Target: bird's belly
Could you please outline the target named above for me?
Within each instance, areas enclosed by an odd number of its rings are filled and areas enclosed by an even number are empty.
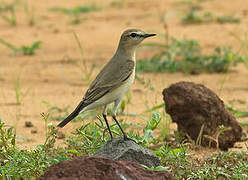
[[[124,83],[119,87],[111,91],[97,101],[102,102],[104,103],[102,104],[108,104],[114,101],[123,97],[126,93],[132,84],[134,80],[135,74],[134,72],[125,83]]]

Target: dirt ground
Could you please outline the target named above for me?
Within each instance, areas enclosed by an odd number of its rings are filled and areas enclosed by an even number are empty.
[[[196,25],[181,25],[180,20],[187,7],[178,4],[176,0],[155,0],[151,1],[139,0],[123,0],[122,7],[110,5],[114,0],[75,0],[71,1],[63,0],[47,0],[37,1],[27,0],[28,5],[34,8],[35,23],[32,27],[28,25],[28,19],[22,6],[16,7],[17,25],[13,27],[0,18],[0,38],[19,46],[41,40],[42,48],[33,56],[14,56],[10,49],[0,44],[0,73],[3,77],[0,81],[0,118],[7,124],[15,125],[19,138],[18,144],[24,148],[29,148],[44,142],[45,136],[45,123],[40,114],[47,111],[47,106],[41,102],[46,101],[59,107],[71,106],[71,110],[76,106],[87,89],[87,83],[83,81],[84,71],[80,58],[80,52],[72,32],[76,32],[82,44],[84,51],[84,58],[89,66],[96,64],[92,79],[101,68],[112,56],[116,49],[121,33],[128,28],[138,28],[151,33],[164,33],[161,15],[167,14],[167,23],[170,36],[178,38],[188,38],[198,40],[204,52],[209,52],[217,46],[231,45],[234,50],[238,50],[241,43],[230,34],[241,35],[248,30],[248,19],[246,15],[248,11],[248,2],[243,0],[209,0],[202,3],[204,10],[211,12],[215,15],[233,15],[241,19],[240,24],[219,24],[215,23]],[[137,79],[131,89],[131,101],[126,111],[140,113],[163,102],[162,90],[171,84],[180,81],[191,81],[203,84],[217,93],[224,102],[228,103],[232,101],[236,108],[248,111],[248,70],[242,65],[238,65],[228,74],[213,74],[187,75],[180,73],[144,73],[140,76],[149,81],[156,91],[151,91],[145,88]],[[72,7],[94,3],[101,10],[81,15],[84,19],[82,23],[75,25],[69,24],[70,18],[62,13],[54,12],[48,9],[55,7]],[[20,80],[21,104],[16,105],[16,98],[15,83],[18,78]],[[82,123],[70,123],[60,131],[67,135]],[[154,55],[152,50],[138,50],[137,60]],[[163,36],[158,36],[145,41],[148,42],[164,42]],[[141,118],[123,117],[126,121],[144,123]],[[30,121],[35,125],[31,128],[25,128],[25,121]],[[247,117],[238,121],[248,122]],[[171,124],[171,132],[177,127]],[[32,134],[30,130],[37,130],[37,134]],[[245,147],[244,143],[239,143],[238,146]],[[51,123],[58,124],[57,120]]]

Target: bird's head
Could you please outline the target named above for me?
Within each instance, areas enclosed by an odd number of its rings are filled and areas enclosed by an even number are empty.
[[[144,31],[137,29],[129,29],[125,31],[124,31],[121,37],[120,42],[121,45],[127,47],[135,47],[139,44],[145,39],[149,37],[155,36],[157,34],[149,34],[144,32]]]

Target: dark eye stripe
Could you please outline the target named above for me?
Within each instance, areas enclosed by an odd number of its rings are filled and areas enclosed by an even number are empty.
[[[130,36],[134,38],[135,37],[142,37],[142,35],[134,33],[131,33]]]

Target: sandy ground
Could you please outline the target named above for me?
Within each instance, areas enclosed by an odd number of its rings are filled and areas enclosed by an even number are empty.
[[[196,25],[181,25],[180,20],[187,8],[177,3],[173,0],[155,0],[151,1],[139,0],[124,0],[121,7],[111,5],[114,1],[107,0],[103,1],[97,0],[75,0],[71,1],[61,0],[51,0],[34,1],[28,0],[27,4],[34,9],[35,24],[31,28],[28,24],[28,19],[22,6],[16,8],[17,26],[11,26],[0,18],[0,38],[19,46],[31,43],[38,40],[42,40],[42,48],[33,56],[13,55],[10,49],[0,44],[0,73],[3,77],[0,81],[0,118],[7,124],[15,125],[17,131],[17,135],[25,139],[17,142],[25,149],[44,142],[45,134],[45,123],[40,114],[47,111],[48,107],[42,102],[46,101],[59,107],[71,106],[71,110],[75,107],[87,89],[87,82],[83,81],[85,69],[83,67],[79,49],[72,32],[76,32],[82,44],[84,52],[84,58],[88,66],[97,65],[91,78],[93,79],[96,74],[111,57],[115,51],[121,34],[126,28],[139,28],[152,33],[164,33],[161,16],[167,13],[167,23],[170,36],[178,38],[188,38],[198,40],[204,52],[210,52],[214,47],[228,45],[232,46],[234,50],[238,50],[240,46],[239,41],[233,37],[231,33],[240,36],[247,31],[248,23],[247,13],[248,9],[248,2],[241,0],[210,0],[202,3],[204,10],[211,12],[215,15],[234,15],[242,19],[240,24],[226,24],[222,25],[215,23]],[[226,74],[213,74],[187,75],[180,73],[145,73],[140,75],[156,89],[152,92],[142,84],[137,79],[131,89],[131,102],[127,107],[128,112],[141,113],[150,108],[163,102],[161,91],[172,83],[180,81],[191,81],[204,84],[215,92],[227,103],[234,102],[234,106],[243,110],[248,110],[248,70],[243,65],[239,65]],[[69,17],[61,13],[50,11],[51,7],[72,7],[94,3],[101,10],[81,15],[84,21],[77,25],[71,25]],[[16,104],[15,82],[19,79],[20,84],[21,98],[21,105]],[[138,60],[144,57],[151,57],[154,52],[150,50],[138,50],[137,55]],[[68,134],[82,123],[70,123],[61,132]],[[144,123],[141,118],[123,117],[125,121]],[[164,42],[163,37],[159,36],[145,41],[147,42]],[[30,121],[35,125],[31,128],[25,128],[25,121]],[[175,125],[171,124],[171,131],[175,130]],[[31,130],[37,130],[37,134],[31,134]],[[238,119],[247,122],[248,118]],[[53,121],[56,125],[59,122]]]

